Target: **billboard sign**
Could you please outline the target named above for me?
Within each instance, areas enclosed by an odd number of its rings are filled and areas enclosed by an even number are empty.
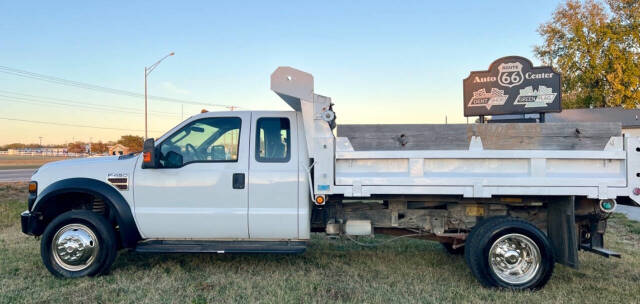
[[[560,74],[556,73],[551,67],[533,67],[532,62],[523,57],[515,56],[510,56],[498,59],[492,63],[487,71],[475,71],[470,73],[469,77],[463,80],[464,116],[481,116],[490,115],[561,112]]]

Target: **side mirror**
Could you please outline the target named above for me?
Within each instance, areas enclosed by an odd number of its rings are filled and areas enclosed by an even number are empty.
[[[145,140],[143,147],[143,160],[142,167],[143,169],[156,168],[158,167],[157,154],[156,156],[155,143],[154,138],[149,138]]]

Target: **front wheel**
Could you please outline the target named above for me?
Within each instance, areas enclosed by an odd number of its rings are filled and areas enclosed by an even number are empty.
[[[92,276],[107,273],[117,254],[116,237],[114,229],[105,218],[90,211],[78,210],[64,213],[55,218],[47,227],[42,235],[41,246],[41,255],[46,268],[54,275],[60,277],[73,277]]]
[[[541,288],[547,283],[552,274],[554,266],[554,257],[552,247],[547,236],[535,226],[523,220],[507,217],[498,217],[500,218],[489,219],[482,223],[474,234],[472,239],[467,240],[467,245],[465,249],[465,254],[470,268],[475,277],[485,286],[521,290],[527,289],[532,290]]]

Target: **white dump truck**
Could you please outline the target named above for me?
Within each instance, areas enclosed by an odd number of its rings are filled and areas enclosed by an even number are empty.
[[[578,268],[578,250],[585,250],[609,257],[620,255],[602,247],[607,219],[618,203],[635,204],[640,200],[640,139],[613,135],[599,150],[487,149],[481,136],[472,136],[464,150],[355,150],[348,138],[335,137],[335,115],[331,98],[315,94],[312,75],[289,67],[280,67],[271,76],[271,87],[294,111],[250,111],[206,112],[189,118],[156,140],[146,139],[142,153],[128,155],[69,160],[45,164],[33,175],[29,187],[28,210],[21,214],[23,233],[41,237],[41,253],[45,268],[58,277],[92,276],[106,273],[121,248],[141,252],[284,253],[303,253],[313,231],[353,238],[377,234],[390,234],[438,241],[452,254],[463,253],[472,273],[483,286],[516,289],[534,289],[542,287],[550,278],[556,262]]]

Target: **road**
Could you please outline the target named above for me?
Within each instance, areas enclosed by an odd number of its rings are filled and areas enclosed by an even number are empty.
[[[0,170],[0,182],[12,182],[25,181],[29,181],[29,180],[36,169],[10,169],[6,170]]]
[[[618,205],[616,208],[615,212],[621,213],[625,214],[628,218],[636,221],[640,221],[640,207],[634,206]]]

